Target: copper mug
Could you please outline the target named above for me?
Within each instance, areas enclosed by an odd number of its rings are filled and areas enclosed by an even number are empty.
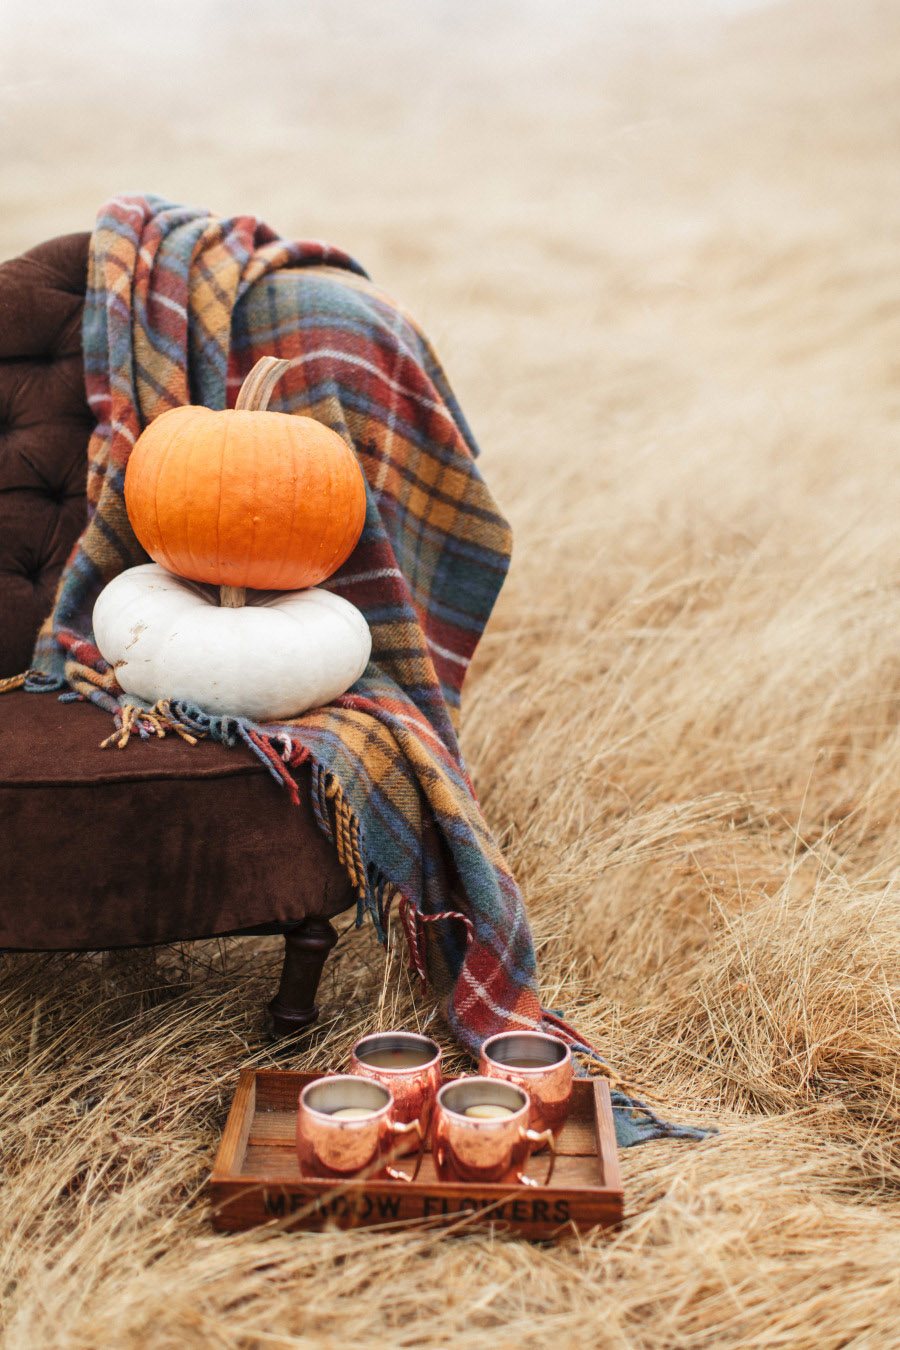
[[[441,1084],[441,1051],[436,1042],[421,1034],[399,1030],[368,1034],[356,1043],[351,1054],[350,1073],[372,1079],[388,1089],[394,1097],[394,1120],[406,1123],[419,1119],[424,1134],[428,1132],[436,1094]],[[400,1144],[399,1152],[412,1152],[416,1146],[414,1139]]]
[[[528,1126],[530,1105],[527,1093],[516,1085],[482,1077],[468,1077],[446,1083],[437,1094],[432,1133],[432,1155],[439,1180],[492,1184],[548,1185],[552,1177],[555,1161],[555,1144],[551,1130],[537,1132]],[[540,1183],[526,1175],[524,1170],[532,1151],[546,1145],[549,1150],[546,1174]]]
[[[527,1092],[531,1101],[530,1126],[537,1131],[550,1129],[557,1137],[567,1117],[572,1097],[574,1071],[570,1048],[561,1039],[539,1032],[509,1032],[496,1035],[488,1039],[481,1048],[479,1071],[482,1076],[516,1084]]]
[[[318,1079],[306,1085],[300,1093],[297,1118],[296,1147],[301,1172],[306,1176],[347,1179],[357,1174],[413,1182],[419,1173],[424,1145],[424,1134],[419,1121],[401,1122],[394,1119],[394,1103],[389,1089],[368,1079],[346,1075],[336,1075]],[[419,1153],[411,1176],[389,1165],[398,1151],[397,1142],[409,1135],[419,1140]]]

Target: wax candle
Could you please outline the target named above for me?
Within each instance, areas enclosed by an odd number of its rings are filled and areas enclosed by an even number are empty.
[[[485,1120],[506,1118],[514,1114],[513,1108],[497,1103],[484,1102],[469,1106],[464,1113],[466,1117]]]
[[[382,1048],[364,1052],[358,1055],[361,1062],[374,1068],[395,1070],[421,1067],[432,1059],[433,1053],[426,1047],[411,1046],[399,1048]]]
[[[372,1110],[368,1108],[353,1106],[348,1106],[335,1110],[330,1113],[333,1119],[356,1120],[363,1119],[372,1115]]]

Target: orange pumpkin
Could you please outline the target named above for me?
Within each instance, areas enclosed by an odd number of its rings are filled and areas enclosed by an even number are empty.
[[[291,362],[266,356],[255,365],[242,386],[234,410],[217,411],[188,405],[160,414],[140,435],[129,459],[125,480],[125,502],[134,533],[150,557],[177,576],[221,586],[223,604],[243,604],[243,588],[293,590],[314,586],[334,573],[354,549],[363,528],[366,505],[364,478],[354,453],[337,433],[312,418],[266,410],[273,387]]]

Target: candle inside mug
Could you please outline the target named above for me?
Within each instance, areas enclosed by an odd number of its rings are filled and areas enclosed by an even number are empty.
[[[373,1114],[372,1110],[364,1107],[352,1106],[346,1106],[335,1110],[329,1113],[333,1119],[357,1120],[367,1118]]]
[[[400,1047],[377,1048],[370,1050],[357,1050],[358,1061],[374,1068],[395,1070],[420,1067],[430,1062],[434,1054],[428,1047],[404,1046]]]
[[[470,1120],[492,1121],[503,1121],[515,1116],[527,1107],[529,1099],[525,1090],[516,1085],[499,1080],[475,1076],[460,1078],[444,1085],[438,1094],[437,1100],[445,1111]]]
[[[506,1118],[516,1113],[511,1107],[492,1102],[481,1102],[467,1107],[463,1113],[466,1117],[485,1120]]]

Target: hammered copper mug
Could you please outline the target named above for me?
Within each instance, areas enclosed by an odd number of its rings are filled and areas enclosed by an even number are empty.
[[[555,1145],[552,1130],[534,1131],[528,1125],[530,1105],[527,1093],[517,1085],[481,1077],[457,1079],[444,1085],[437,1094],[432,1133],[432,1156],[439,1180],[492,1184],[548,1185],[551,1179],[555,1163]],[[545,1145],[549,1150],[545,1177],[540,1183],[525,1174],[525,1168],[532,1151]]]
[[[361,1173],[368,1177],[383,1177],[403,1181],[414,1181],[419,1172],[424,1146],[424,1133],[419,1121],[401,1122],[394,1119],[394,1103],[390,1091],[381,1085],[362,1077],[335,1075],[314,1080],[301,1091],[298,1106],[296,1144],[300,1171],[307,1176],[347,1179]],[[419,1153],[411,1176],[389,1165],[398,1151],[398,1142],[410,1134],[419,1141]]]
[[[552,1130],[557,1137],[567,1117],[572,1097],[574,1072],[571,1051],[561,1039],[541,1032],[511,1032],[498,1034],[486,1040],[481,1049],[479,1071],[482,1076],[516,1084],[527,1092],[531,1100],[530,1125],[535,1130]]]
[[[351,1054],[350,1073],[372,1079],[388,1089],[394,1097],[394,1119],[406,1123],[418,1119],[425,1134],[429,1129],[436,1093],[441,1084],[441,1050],[435,1041],[421,1034],[399,1030],[370,1033],[356,1042]],[[398,1153],[413,1152],[416,1141],[411,1140],[405,1145],[401,1143]]]

